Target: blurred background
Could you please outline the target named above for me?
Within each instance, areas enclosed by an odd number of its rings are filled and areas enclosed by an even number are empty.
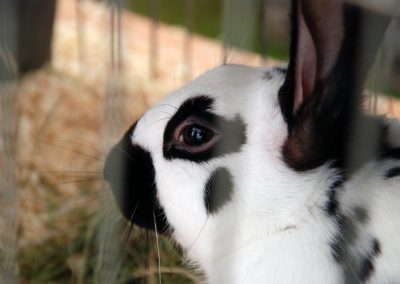
[[[224,63],[246,64],[255,66],[276,64],[283,65],[288,56],[289,36],[289,0],[131,0],[121,1],[67,0],[0,0],[0,263],[0,283],[162,283],[201,283],[201,274],[184,263],[183,253],[170,241],[127,224],[121,219],[110,191],[102,181],[102,166],[107,152],[133,122],[149,107],[172,90],[211,68]],[[400,118],[400,20],[398,14],[388,32],[368,82],[366,110]]]

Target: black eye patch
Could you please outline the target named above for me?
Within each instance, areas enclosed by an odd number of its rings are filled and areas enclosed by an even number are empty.
[[[246,127],[242,120],[239,116],[232,120],[228,120],[216,114],[212,113],[213,105],[213,99],[206,96],[198,96],[185,101],[168,123],[164,132],[163,151],[164,157],[169,160],[174,159],[183,159],[198,162],[208,161],[213,158],[239,151],[241,147],[246,141]],[[221,135],[219,140],[211,147],[205,151],[193,153],[177,147],[174,143],[174,133],[178,126],[189,117],[193,117],[206,122],[218,131]]]

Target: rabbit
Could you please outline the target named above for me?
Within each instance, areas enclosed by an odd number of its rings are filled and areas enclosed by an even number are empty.
[[[109,183],[124,217],[134,224],[169,236],[182,247],[189,262],[199,266],[209,283],[400,283],[400,145],[400,123],[396,120],[363,114],[361,94],[363,83],[388,23],[388,18],[339,0],[292,0],[292,38],[289,65],[269,68],[226,64],[212,69],[171,94],[143,114],[128,130],[107,156],[104,168],[104,177]],[[375,38],[368,48],[360,50],[364,39],[362,23],[375,24],[368,36]]]

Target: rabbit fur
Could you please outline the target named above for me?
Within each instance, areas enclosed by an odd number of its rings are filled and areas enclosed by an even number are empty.
[[[332,124],[325,116],[334,113],[348,103],[347,97],[329,104],[328,111],[312,113],[325,104],[326,99],[313,102],[317,88],[322,88],[322,94],[332,96],[323,83],[341,85],[343,70],[338,67],[343,58],[340,52],[325,62],[335,62],[321,69],[335,70],[329,80],[321,80],[327,72],[310,71],[314,79],[314,91],[309,92],[299,85],[295,75],[299,67],[298,53],[301,46],[301,18],[310,14],[305,13],[294,20],[296,42],[288,67],[250,67],[238,65],[225,65],[212,69],[171,94],[143,114],[112,150],[107,158],[104,170],[105,179],[110,183],[125,218],[142,227],[170,235],[184,250],[187,260],[204,270],[207,283],[400,283],[400,133],[400,125],[397,120],[360,115],[361,121],[377,127],[374,151],[353,166],[343,158],[349,139],[346,131],[353,118],[344,109]],[[337,38],[346,38],[348,17],[334,21],[346,27],[345,32]],[[294,2],[294,9],[308,9],[303,1]],[[341,90],[357,93],[358,87],[345,85]],[[310,115],[306,108],[309,103],[314,104]],[[297,96],[297,88],[302,88],[302,96]],[[310,0],[311,5],[318,6],[318,1]],[[321,129],[318,124],[328,121]],[[332,5],[342,11],[343,6]],[[336,50],[345,50],[344,44]],[[305,148],[302,143],[312,143]],[[338,127],[327,130],[333,124]],[[309,30],[318,36],[318,31]]]

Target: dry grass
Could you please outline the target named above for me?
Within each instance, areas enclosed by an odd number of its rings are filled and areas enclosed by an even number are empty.
[[[21,82],[18,89],[20,96],[20,119],[18,153],[19,170],[18,174],[20,209],[19,243],[20,247],[19,262],[21,283],[92,283],[96,264],[97,240],[99,221],[100,201],[114,202],[110,192],[102,190],[101,181],[101,173],[104,156],[100,146],[99,122],[101,94],[75,78],[56,71],[50,67],[26,76]],[[158,272],[157,264],[158,258],[155,248],[155,236],[134,228],[128,238],[128,229],[125,224],[118,240],[123,248],[122,263],[118,276],[119,283],[128,283],[128,279],[146,279],[155,284]],[[187,283],[189,279],[197,279],[195,274],[182,267],[179,256],[169,242],[164,240],[160,241],[163,279],[163,283]],[[115,219],[121,219],[116,210]]]

